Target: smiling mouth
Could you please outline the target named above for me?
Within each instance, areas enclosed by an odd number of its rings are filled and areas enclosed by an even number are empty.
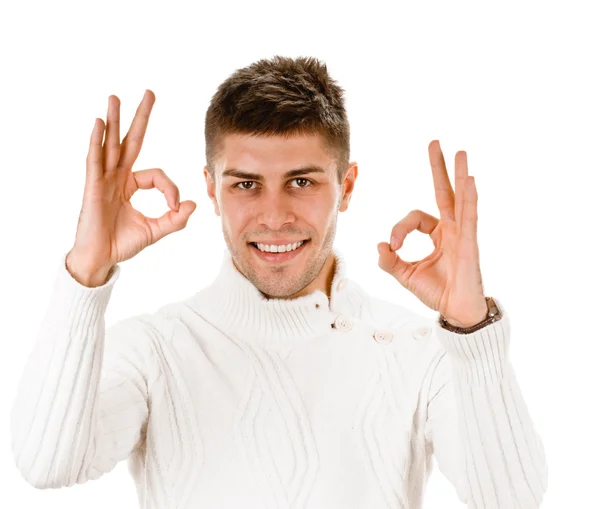
[[[290,253],[296,251],[309,242],[309,239],[305,239],[299,242],[278,246],[275,247],[279,248],[284,248],[284,251],[272,251],[270,245],[252,242],[248,243],[260,252],[266,254],[281,254]]]

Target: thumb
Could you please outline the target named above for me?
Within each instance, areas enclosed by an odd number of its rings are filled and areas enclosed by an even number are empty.
[[[390,274],[401,283],[403,282],[402,274],[404,274],[408,266],[408,264],[401,259],[391,248],[390,244],[386,242],[380,242],[377,246],[379,254],[379,267],[386,272]]]
[[[158,218],[149,220],[155,231],[155,237],[157,241],[169,234],[183,229],[187,224],[189,218],[196,208],[196,203],[190,200],[185,200],[187,201],[180,202],[178,210],[170,210]]]
[[[181,229],[185,227],[189,218],[196,208],[196,203],[190,200],[183,201],[185,202],[180,202],[178,210],[176,211],[171,210],[166,214],[171,215],[171,219],[174,225]]]

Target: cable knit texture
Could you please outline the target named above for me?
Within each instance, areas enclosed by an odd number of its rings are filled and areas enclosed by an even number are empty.
[[[417,313],[369,295],[346,276],[346,265],[338,249],[334,249],[336,263],[330,298],[321,290],[295,299],[266,299],[235,267],[226,249],[218,276],[210,285],[188,298],[118,322],[105,329],[105,311],[122,267],[114,266],[105,285],[90,289],[78,283],[66,270],[64,254],[60,260],[50,304],[23,373],[11,414],[12,448],[16,465],[28,483],[38,488],[57,488],[96,479],[127,459],[142,509],[330,509],[419,509],[434,456],[442,472],[455,487],[457,497],[472,509],[538,509],[546,490],[548,474],[543,444],[534,428],[509,358],[510,320],[496,295],[495,300],[505,316],[498,321],[468,335],[452,333]]]

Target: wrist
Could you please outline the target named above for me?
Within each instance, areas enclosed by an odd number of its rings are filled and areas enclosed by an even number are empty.
[[[65,267],[73,279],[74,279],[81,285],[92,288],[104,285],[108,277],[110,271],[112,267],[92,270],[85,268],[82,264],[78,263],[76,258],[75,258],[70,251],[65,258]]]
[[[488,325],[501,319],[503,315],[501,311],[492,297],[485,297],[485,301],[487,310],[486,315],[483,319],[478,322],[466,327],[459,325],[453,325],[457,323],[462,323],[459,321],[454,321],[454,324],[439,313],[438,324],[443,328],[451,332],[462,334],[469,334],[478,330]]]
[[[488,307],[484,300],[483,307],[479,309],[477,313],[470,315],[473,318],[468,318],[461,320],[455,319],[451,317],[444,317],[445,321],[449,324],[455,327],[466,328],[471,327],[478,324],[482,322],[488,318]]]

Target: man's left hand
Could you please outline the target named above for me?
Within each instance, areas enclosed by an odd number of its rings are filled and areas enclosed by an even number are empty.
[[[379,257],[379,267],[390,274],[399,282],[430,308],[440,313],[452,326],[467,327],[477,324],[486,318],[487,308],[480,269],[477,239],[477,192],[473,176],[468,175],[466,151],[458,151],[455,157],[455,194],[450,183],[439,141],[434,139],[429,145],[429,157],[432,170],[436,201],[440,214],[440,219],[419,210],[413,210],[392,228],[390,243],[382,242],[378,244]],[[407,235],[414,230],[429,234],[436,248],[431,254],[419,261],[409,262],[402,260],[396,252],[402,245]]]

